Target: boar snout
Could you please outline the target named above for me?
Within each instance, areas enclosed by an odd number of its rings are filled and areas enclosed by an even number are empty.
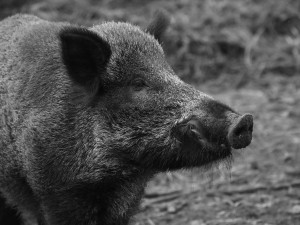
[[[201,119],[196,116],[191,116],[183,120],[176,124],[174,128],[175,132],[174,131],[175,136],[180,142],[189,146],[214,146],[220,149],[228,149],[230,148],[239,149],[247,147],[251,142],[252,138],[253,124],[253,118],[251,114],[247,114],[240,116],[235,113],[235,117],[227,118],[227,123],[219,124],[216,126],[210,126],[201,122]],[[217,124],[217,122],[214,123]]]
[[[228,134],[228,140],[232,148],[237,149],[244,148],[248,146],[251,142],[252,138],[253,124],[253,116],[249,114],[244,114],[244,115],[237,118],[235,122],[230,126]]]

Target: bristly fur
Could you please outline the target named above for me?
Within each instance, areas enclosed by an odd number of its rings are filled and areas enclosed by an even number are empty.
[[[169,23],[169,19],[161,13],[148,28],[146,33],[136,26],[125,23],[108,22],[90,28],[61,23],[48,22],[30,15],[16,15],[0,22],[0,92],[0,116],[0,192],[9,205],[18,209],[23,219],[34,218],[31,224],[48,225],[127,225],[137,210],[147,182],[155,173],[185,168],[202,167],[212,165],[231,156],[231,150],[224,142],[231,119],[238,116],[233,110],[183,82],[177,77],[166,61],[163,50],[158,41]],[[197,118],[207,136],[207,141],[190,139],[188,132],[182,135],[183,139],[179,140],[174,134],[175,125],[186,118]]]

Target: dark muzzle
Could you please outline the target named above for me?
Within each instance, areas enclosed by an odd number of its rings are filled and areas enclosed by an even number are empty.
[[[204,126],[196,116],[193,116],[179,123],[175,128],[175,136],[181,141],[186,142],[184,141],[206,142],[213,144],[217,144],[221,145],[225,144],[235,149],[239,149],[247,147],[251,142],[252,138],[253,124],[253,118],[251,114],[246,114],[236,118],[232,121],[230,121],[230,127],[223,126],[217,127],[211,127],[211,129],[209,125]],[[213,143],[216,135],[219,143]]]

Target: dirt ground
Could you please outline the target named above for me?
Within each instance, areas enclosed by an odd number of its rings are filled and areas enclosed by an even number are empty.
[[[90,0],[85,1],[75,0],[44,0],[40,1],[28,0],[8,0],[0,2],[0,18],[19,12],[35,14],[42,18],[55,21],[68,21],[79,24],[90,25],[106,20],[128,21],[144,27],[151,16],[158,9],[163,8],[173,16],[171,27],[165,37],[164,47],[170,63],[181,78],[227,104],[242,113],[248,112],[254,115],[255,121],[253,142],[248,148],[234,152],[234,161],[222,163],[208,170],[198,169],[157,175],[149,184],[141,207],[141,211],[135,218],[135,225],[259,225],[300,225],[300,219],[300,48],[300,2],[296,0],[266,0],[262,1],[252,0],[176,0],[172,1],[152,0],[104,0],[100,1]]]

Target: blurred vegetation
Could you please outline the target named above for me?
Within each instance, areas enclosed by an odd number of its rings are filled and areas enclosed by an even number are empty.
[[[56,21],[65,21],[85,25],[93,25],[107,20],[126,21],[145,27],[147,23],[157,9],[164,8],[173,17],[171,26],[165,37],[164,46],[170,63],[181,78],[188,82],[199,83],[213,81],[220,85],[227,84],[236,87],[240,87],[250,83],[255,83],[261,85],[269,85],[261,80],[265,76],[274,76],[279,75],[284,77],[299,76],[300,60],[299,46],[300,42],[299,34],[300,28],[300,0],[266,0],[262,1],[256,0],[175,0],[171,1],[155,0],[88,0],[84,1],[78,0],[7,0],[0,2],[0,19],[17,12],[34,14],[44,19]]]

